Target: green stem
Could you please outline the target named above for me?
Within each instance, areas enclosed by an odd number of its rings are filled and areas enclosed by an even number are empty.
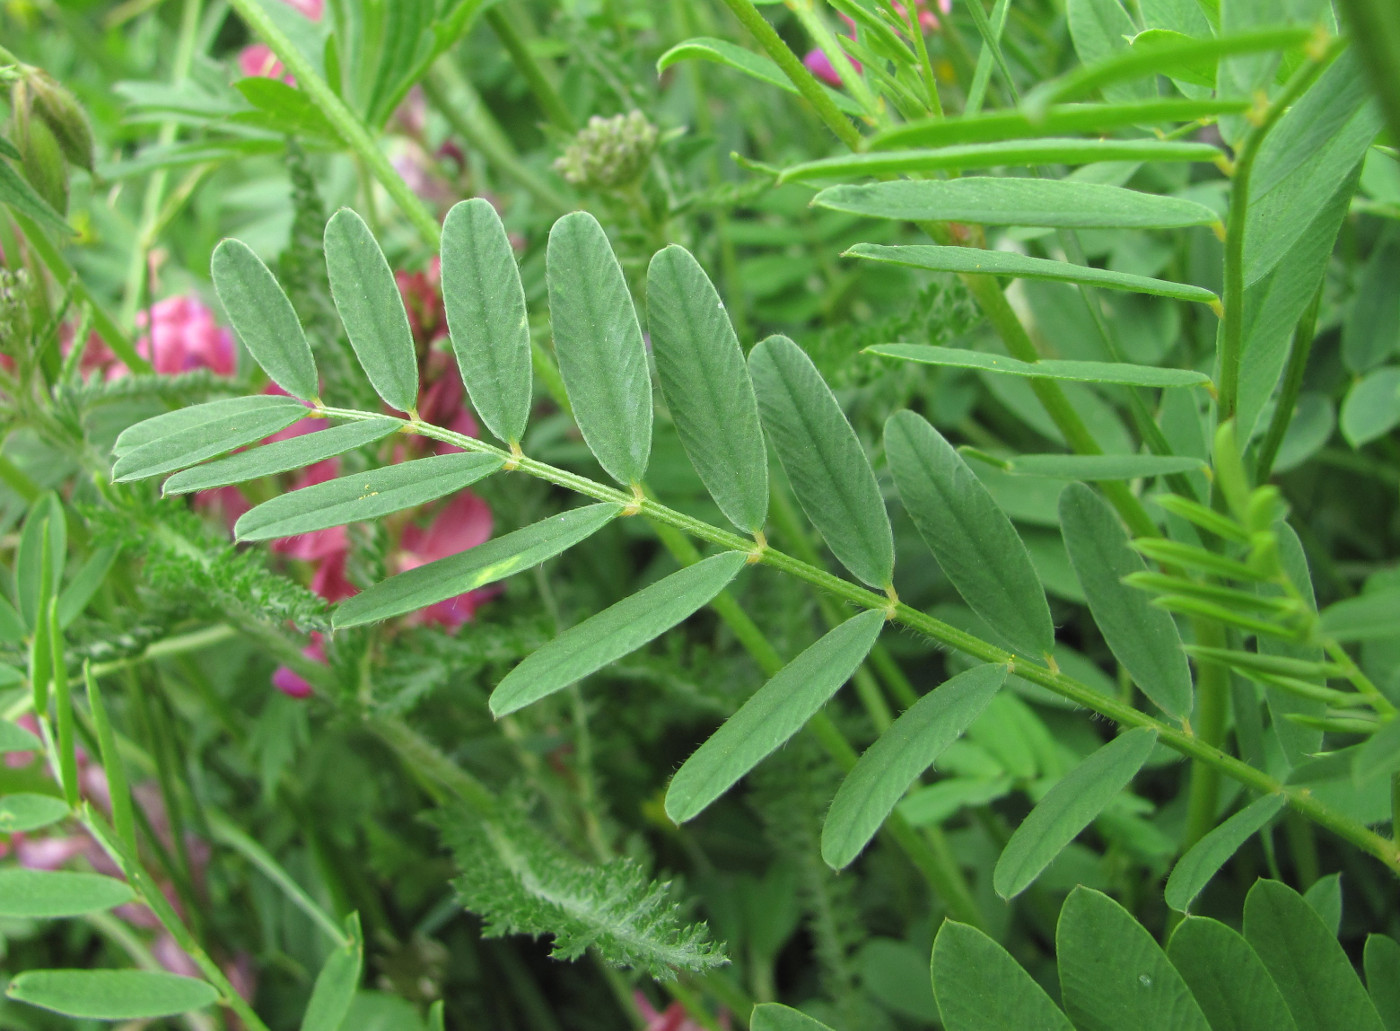
[[[501,5],[488,8],[482,16],[507,51],[518,72],[522,75],[545,115],[555,127],[568,134],[578,131],[578,126],[548,74],[532,53],[527,42]]]
[[[1224,666],[1208,663],[1198,663],[1196,682],[1196,720],[1195,731],[1199,740],[1210,747],[1220,749],[1225,735],[1230,696],[1229,671]],[[1189,849],[1214,827],[1219,800],[1220,768],[1202,759],[1197,759],[1192,763],[1185,834],[1181,851]],[[1222,648],[1228,645],[1222,626],[1212,621],[1197,619],[1192,621],[1196,641],[1209,647]]]
[[[1254,482],[1262,484],[1268,480],[1285,434],[1294,416],[1294,411],[1302,386],[1315,335],[1317,317],[1323,293],[1323,285],[1319,284],[1312,300],[1297,324],[1294,334],[1280,394],[1267,431],[1258,453]]]
[[[881,106],[862,76],[855,68],[827,24],[816,11],[811,0],[787,0],[785,5],[827,58],[854,100],[864,109],[867,119],[873,124],[881,120]]]

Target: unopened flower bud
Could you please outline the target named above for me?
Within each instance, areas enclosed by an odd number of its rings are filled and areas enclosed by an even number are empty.
[[[20,154],[20,163],[26,177],[39,195],[61,215],[66,215],[68,198],[68,170],[65,156],[57,138],[45,120],[34,112],[28,81],[16,83],[12,96],[15,119],[15,144]]]
[[[31,92],[33,113],[43,120],[56,139],[69,164],[92,171],[94,164],[94,144],[90,125],[84,112],[71,92],[41,69],[28,69],[27,84]]]
[[[659,132],[639,110],[605,119],[594,115],[553,165],[569,183],[595,189],[614,189],[632,184],[642,175],[659,139]]]

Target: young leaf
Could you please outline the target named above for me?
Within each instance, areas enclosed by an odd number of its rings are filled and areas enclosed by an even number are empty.
[[[416,410],[418,387],[417,356],[407,315],[391,267],[367,225],[354,211],[342,207],[327,223],[324,236],[325,257],[333,299],[355,354],[378,395],[393,408],[411,413]]]
[[[281,403],[260,405],[250,410],[232,412],[203,422],[184,431],[163,436],[121,454],[113,466],[112,475],[114,482],[125,482],[163,474],[197,464],[207,459],[258,441],[285,428],[306,414],[306,408],[290,397],[268,397],[265,401]]]
[[[673,777],[664,802],[667,814],[677,825],[694,817],[794,734],[836,693],[872,648],[884,624],[884,613],[875,609],[852,617],[811,645],[774,676],[689,757]]]
[[[1297,1031],[1297,1027],[1282,996],[1259,957],[1241,934],[1226,925],[1208,918],[1188,917],[1179,924],[1168,943],[1167,954],[1207,1017],[1213,1031]]]
[[[270,443],[180,472],[168,478],[161,487],[164,495],[174,495],[239,483],[287,471],[303,469],[316,463],[380,440],[404,424],[398,419],[382,418],[348,423]]]
[[[45,827],[68,816],[69,808],[63,800],[50,795],[30,793],[16,793],[0,797],[0,833],[26,832]]]
[[[886,452],[898,491],[918,531],[955,588],[971,608],[1018,651],[1037,657],[1054,649],[1054,629],[1044,591],[1021,537],[970,468],[934,427],[913,412],[900,411],[887,421],[885,429]]]
[[[1109,506],[1087,487],[1072,483],[1061,495],[1059,510],[1063,534],[1070,560],[1085,593],[1092,614],[1109,647],[1147,697],[1168,714],[1179,719],[1190,714],[1193,694],[1190,672],[1176,625],[1168,613],[1152,606],[1144,593],[1120,582],[1124,576],[1147,569],[1143,561],[1128,547],[1128,538]]]
[[[253,358],[274,382],[289,394],[307,401],[315,401],[319,395],[319,382],[314,358],[296,313],[282,288],[268,268],[247,245],[236,239],[225,239],[216,247],[211,260],[211,272],[215,289],[238,337]]]
[[[834,1031],[829,1026],[796,1009],[777,1003],[770,1002],[757,1004],[752,1011],[749,1022],[750,1031]]]
[[[872,838],[912,783],[971,725],[1006,679],[1007,669],[1003,664],[984,664],[958,674],[914,703],[871,745],[843,781],[831,805],[823,827],[821,845],[823,860],[837,871],[849,865]]]
[[[7,997],[67,1016],[105,1020],[141,1020],[176,1015],[214,1004],[220,995],[212,985],[197,979],[162,972],[95,970],[38,970],[21,973],[11,981],[6,993]]]
[[[130,426],[117,437],[112,449],[113,454],[119,458],[141,447],[166,438],[193,436],[202,437],[207,435],[206,427],[219,424],[236,417],[253,417],[269,411],[291,412],[300,417],[309,413],[306,407],[293,398],[277,395],[254,395],[213,401],[161,414]]]
[[[739,342],[718,293],[694,257],[674,244],[655,254],[648,269],[647,302],[649,328],[661,389],[689,459],[725,516],[740,529],[754,534],[763,528],[768,502],[767,456],[754,390]]]
[[[350,933],[348,941],[334,948],[323,964],[315,982],[301,1025],[301,1031],[340,1031],[359,986],[363,956],[363,944],[358,917],[355,913],[346,922]]]
[[[340,629],[394,617],[486,585],[533,566],[564,551],[591,535],[622,511],[622,506],[604,503],[570,510],[459,553],[393,576],[342,602],[333,613],[333,627]]]
[[[1122,1031],[1125,1027],[1139,1031],[1210,1031],[1210,1026],[1188,987],[1149,932],[1129,912],[1105,894],[1079,886],[1070,893],[1062,908],[1056,934],[1062,1003],[1078,1031]]]
[[[945,919],[934,941],[931,962],[931,977],[939,1011],[946,1031],[1003,1031],[1013,1028],[1023,1031],[1073,1031],[1068,1020],[1042,988],[1003,947],[985,933],[968,925]]]
[[[488,200],[478,197],[454,205],[444,221],[441,248],[442,293],[451,339],[458,366],[476,412],[492,433],[508,444],[517,443],[524,434],[529,413],[532,387],[530,337],[525,296],[514,254],[500,216]]]
[[[510,714],[575,682],[626,655],[680,623],[709,602],[735,577],[747,559],[743,553],[729,552],[693,564],[645,588],[571,628],[530,655],[503,679],[490,696],[490,708],[495,717]]]
[[[801,506],[839,561],[859,579],[881,589],[891,584],[894,559],[892,533],[880,490],[866,454],[833,394],[807,355],[787,337],[773,336],[755,346],[749,356],[749,367],[764,425]]]
[[[0,916],[21,919],[46,919],[68,917],[107,910],[131,901],[135,897],[129,886],[120,880],[97,874],[12,868],[0,869]]]
[[[1373,1002],[1386,1024],[1387,1031],[1400,1031],[1400,944],[1385,934],[1369,934],[1364,949],[1364,967],[1368,989]]]
[[[1210,383],[1210,378],[1203,373],[1183,369],[1104,362],[1049,359],[1027,363],[1004,355],[948,347],[904,344],[882,344],[865,348],[866,352],[897,359],[933,365],[950,366],[1023,377],[1162,388],[1200,386]]]
[[[1143,454],[1110,454],[1088,455],[1052,454],[1016,455],[1008,461],[1005,470],[1011,474],[1090,482],[1122,480],[1163,476],[1194,471],[1205,468],[1206,463],[1201,459],[1191,456]]]
[[[1210,879],[1247,840],[1271,821],[1285,804],[1281,795],[1267,795],[1258,799],[1217,826],[1200,839],[1177,863],[1170,874],[1165,889],[1165,900],[1172,909],[1187,913],[1191,904]]]
[[[238,540],[263,540],[291,536],[365,520],[429,502],[470,485],[499,470],[504,462],[494,455],[465,452],[456,452],[374,469],[301,488],[258,505],[236,520],[234,531]]]
[[[1015,830],[996,863],[992,880],[996,893],[1009,900],[1024,891],[1044,869],[1127,785],[1149,757],[1156,740],[1156,733],[1150,728],[1137,728],[1121,735],[1098,749],[1056,783]]]
[[[650,376],[641,331],[623,273],[601,226],[588,212],[574,212],[558,220],[550,231],[546,257],[550,315],[559,367],[581,433],[604,470],[625,487],[639,483],[645,474],[651,446],[652,404]]]

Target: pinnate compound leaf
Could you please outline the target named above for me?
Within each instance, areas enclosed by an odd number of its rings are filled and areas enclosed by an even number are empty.
[[[1400,1031],[1400,942],[1384,934],[1370,934],[1367,938],[1364,951],[1364,967],[1369,994],[1376,1008],[1386,1025],[1386,1031]]]
[[[704,484],[728,519],[743,531],[761,531],[767,514],[768,493],[767,456],[754,390],[740,344],[717,291],[696,260],[683,248],[673,245],[657,253],[649,265],[647,287],[648,320],[660,386],[684,449]]]
[[[1018,651],[1037,657],[1054,649],[1054,629],[1043,588],[1020,536],[973,471],[936,429],[914,412],[900,411],[887,420],[885,431],[886,452],[897,488],[913,523],[950,581],[969,606]]]
[[[1202,386],[1211,381],[1206,374],[1189,370],[1106,362],[1048,359],[1035,362],[1024,362],[1008,356],[948,347],[905,344],[882,344],[865,348],[866,352],[896,359],[934,365],[976,369],[980,371],[1024,377],[1160,388]]]
[[[1061,495],[1059,509],[1062,530],[1070,561],[1085,593],[1092,614],[1109,647],[1147,697],[1169,715],[1182,719],[1191,712],[1193,690],[1190,673],[1177,626],[1169,614],[1151,605],[1146,594],[1121,582],[1123,577],[1147,569],[1143,560],[1130,549],[1127,535],[1110,508],[1092,490],[1080,484],[1071,484]]]
[[[527,657],[501,681],[490,697],[490,708],[495,717],[510,714],[573,683],[628,654],[680,623],[713,599],[734,578],[745,563],[747,555],[731,551],[696,563],[651,585],[569,629]]]
[[[1078,1031],[1203,1031],[1212,1030],[1186,984],[1148,931],[1118,903],[1102,893],[1079,886],[1070,893],[1062,909],[1056,935],[1062,1003]]]
[[[608,474],[626,487],[640,482],[645,474],[651,446],[652,406],[651,385],[643,338],[625,278],[602,227],[588,212],[574,212],[559,219],[550,231],[546,257],[551,323],[559,366],[578,426],[590,450]]]
[[[1013,1027],[1021,1031],[1073,1031],[1068,1020],[1043,989],[1001,945],[977,928],[945,919],[934,941],[931,964],[931,977],[940,1015],[947,1031],[1004,1031]]]
[[[323,964],[317,976],[301,1025],[301,1031],[340,1031],[356,995],[361,976],[363,957],[363,942],[357,913],[346,920],[350,940],[335,947]]]
[[[429,502],[472,484],[499,470],[504,462],[494,455],[469,452],[454,452],[344,476],[287,493],[256,506],[237,520],[234,535],[240,540],[264,540],[302,534],[354,522],[369,520],[400,510]]]
[[[891,583],[894,561],[892,532],[878,483],[864,450],[831,391],[808,356],[788,338],[774,335],[755,346],[748,359],[762,420],[800,504],[839,561],[859,579],[882,589]]]
[[[525,295],[514,253],[500,216],[489,201],[478,197],[455,204],[444,221],[441,248],[442,293],[452,343],[461,375],[476,412],[493,434],[507,443],[517,443],[524,434],[529,414],[532,385],[530,337]]]
[[[43,919],[67,917],[102,911],[130,902],[135,896],[128,885],[114,878],[90,873],[7,868],[0,870],[0,916],[23,919]]]
[[[235,484],[262,477],[304,468],[379,440],[404,424],[390,417],[348,423],[270,443],[179,472],[167,479],[162,486],[163,495],[173,495]]]
[[[1174,930],[1166,952],[1208,1019],[1212,1031],[1298,1031],[1292,1015],[1265,967],[1246,939],[1231,927],[1209,918],[1188,917]]]
[[[98,970],[40,970],[21,973],[11,981],[6,993],[10,998],[71,1017],[107,1020],[137,1020],[176,1015],[211,1005],[219,999],[218,990],[204,981],[163,972]]]
[[[623,511],[621,505],[604,503],[571,510],[463,551],[391,577],[342,602],[333,613],[333,627],[340,629],[398,616],[497,581],[561,553],[589,536]]]
[[[884,624],[884,612],[873,609],[850,618],[807,648],[758,690],[755,694],[685,761],[672,780],[664,802],[667,815],[678,824],[693,818],[791,737],[830,699],[861,663],[874,644]]]
[[[270,270],[247,245],[236,239],[225,239],[216,247],[211,260],[211,272],[216,292],[237,336],[257,363],[277,385],[290,394],[307,401],[314,401],[319,395],[319,382],[315,362],[303,329],[291,302]]]
[[[38,829],[60,821],[68,815],[69,809],[63,800],[50,795],[33,793],[16,793],[0,797],[0,833],[26,832]]]
[[[343,207],[327,223],[324,236],[325,258],[334,303],[356,355],[378,395],[392,407],[406,413],[415,411],[418,392],[417,356],[407,314],[391,268],[371,231],[356,212]]]
[[[1204,835],[1177,863],[1169,877],[1165,889],[1165,898],[1168,905],[1180,912],[1187,913],[1192,902],[1213,876],[1245,842],[1273,819],[1285,804],[1281,795],[1267,795],[1256,800]]]
[[[1244,910],[1244,936],[1259,956],[1288,1005],[1299,1028],[1315,1031],[1385,1031],[1381,1019],[1339,942],[1320,917],[1301,895],[1277,881],[1259,880],[1247,894]]]
[[[1050,789],[1011,836],[994,869],[993,882],[996,893],[1009,900],[1024,891],[1061,851],[1125,788],[1149,757],[1156,740],[1156,732],[1150,728],[1137,728],[1121,735],[1098,749],[1067,774]]]
[[[749,1024],[750,1031],[834,1031],[829,1026],[796,1009],[777,1003],[770,1002],[757,1004],[752,1011]]]
[[[294,398],[272,396],[259,399],[260,404],[227,407],[211,411],[212,406],[227,404],[215,401],[186,411],[205,409],[204,418],[177,432],[168,433],[119,454],[112,470],[113,482],[124,482],[159,475],[192,466],[207,459],[255,442],[282,430],[307,414],[307,409]],[[240,398],[235,401],[253,401],[253,398]]]

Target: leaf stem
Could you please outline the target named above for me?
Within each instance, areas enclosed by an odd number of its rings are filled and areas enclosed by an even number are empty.
[[[1226,667],[1214,663],[1196,662],[1196,719],[1194,728],[1200,742],[1218,750],[1223,744],[1229,707],[1230,673]],[[1183,853],[1194,845],[1214,827],[1219,801],[1220,771],[1218,767],[1198,757],[1192,763],[1189,789],[1186,827],[1181,849]],[[1208,647],[1223,648],[1228,645],[1221,624],[1206,619],[1192,619],[1195,641]]]

